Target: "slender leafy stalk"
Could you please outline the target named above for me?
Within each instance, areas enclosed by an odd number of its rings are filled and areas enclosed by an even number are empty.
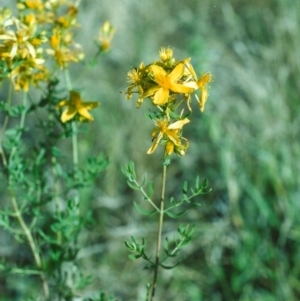
[[[47,281],[43,272],[43,267],[41,258],[38,249],[31,232],[24,220],[18,206],[17,201],[13,192],[14,191],[10,191],[12,205],[15,212],[14,216],[16,217],[26,237],[30,247],[37,267],[40,271],[40,273],[39,273],[42,283],[45,299],[48,300],[49,296],[49,289]]]
[[[161,245],[162,235],[163,222],[164,214],[164,202],[165,196],[166,176],[166,172],[167,168],[166,164],[163,164],[162,183],[162,187],[160,203],[159,219],[157,236],[156,253],[154,269],[154,272],[152,286],[151,297],[150,301],[153,301],[155,296],[157,281],[159,262]]]
[[[76,121],[73,121],[72,124],[72,140],[73,158],[73,164],[75,171],[78,166],[79,161],[78,148],[78,138],[77,129],[77,125]]]
[[[24,220],[16,199],[13,189],[12,179],[12,175],[9,175],[9,189],[11,200],[12,206],[14,210],[14,215],[17,219],[30,246],[37,268],[41,271],[40,276],[42,283],[45,299],[48,300],[49,296],[49,289],[48,284],[43,271],[43,267],[41,258],[39,253],[38,248],[35,242],[30,229],[27,225]],[[27,93],[23,93],[23,109],[20,120],[18,137],[17,141],[20,141],[25,124],[25,120],[27,111]],[[15,144],[11,151],[9,156],[9,160],[8,165],[12,164],[15,155],[17,150],[17,145]]]
[[[7,166],[7,160],[4,152],[2,146],[2,142],[4,137],[5,131],[9,120],[9,116],[10,115],[6,114],[2,127],[0,131],[0,152],[2,159],[3,164],[6,168]],[[8,99],[7,105],[7,109],[9,109],[11,104],[12,92],[12,86],[13,86],[11,82],[10,82],[8,91],[8,95],[7,99]]]

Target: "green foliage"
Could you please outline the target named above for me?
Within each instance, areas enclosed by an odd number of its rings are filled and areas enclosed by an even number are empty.
[[[168,237],[165,237],[163,246],[164,252],[164,257],[160,257],[160,252],[162,237],[163,222],[165,214],[172,218],[178,218],[182,216],[187,212],[189,208],[179,212],[178,213],[177,208],[183,205],[188,204],[194,206],[199,206],[199,204],[191,201],[196,195],[205,194],[211,190],[207,190],[207,180],[204,180],[200,186],[199,176],[196,177],[195,183],[195,187],[190,189],[190,195],[188,189],[188,182],[184,181],[182,189],[182,197],[180,200],[176,201],[174,197],[170,198],[169,206],[165,208],[165,195],[164,195],[166,179],[166,169],[170,164],[170,157],[168,156],[162,164],[163,166],[163,173],[162,192],[160,204],[156,205],[152,199],[154,192],[154,187],[153,182],[146,183],[146,175],[144,175],[141,185],[137,179],[134,162],[130,162],[121,170],[127,179],[128,186],[134,190],[140,191],[143,196],[143,200],[149,203],[155,209],[151,211],[144,209],[135,202],[134,201],[134,206],[137,211],[143,215],[150,216],[156,213],[159,215],[158,228],[156,247],[156,253],[152,260],[148,250],[146,254],[146,239],[142,237],[142,242],[138,243],[135,237],[131,235],[131,242],[125,240],[125,245],[130,253],[129,258],[134,259],[142,258],[146,263],[145,269],[152,269],[155,276],[151,286],[150,283],[146,295],[146,300],[154,300],[156,290],[159,267],[168,270],[174,269],[181,261],[176,258],[179,254],[181,249],[190,244],[194,236],[195,230],[195,226],[186,225],[180,224],[178,228],[178,236],[170,241]],[[142,188],[145,184],[148,186],[147,192]],[[178,262],[173,262],[175,257]]]
[[[39,100],[32,96],[18,80],[8,83],[8,92],[7,99],[1,102],[1,109],[4,119],[0,132],[1,176],[5,183],[2,194],[5,202],[0,213],[0,227],[18,243],[26,246],[26,252],[31,255],[26,260],[26,264],[19,262],[15,263],[5,259],[1,260],[0,269],[7,279],[12,275],[21,275],[29,281],[35,276],[36,280],[32,290],[30,286],[19,290],[17,286],[11,290],[11,294],[15,293],[19,294],[21,299],[36,300],[72,300],[94,281],[94,277],[83,271],[83,267],[78,261],[78,251],[82,248],[79,242],[80,234],[86,231],[95,221],[90,211],[82,211],[82,196],[84,191],[94,186],[99,174],[108,166],[108,159],[101,153],[87,158],[85,163],[79,163],[78,146],[77,140],[80,134],[74,121],[66,124],[62,123],[57,104],[69,94],[69,80],[66,85],[60,77],[48,77],[44,89],[40,91]],[[16,93],[11,92],[14,85],[15,90],[24,89],[21,105]],[[72,154],[63,146],[70,137],[72,141]],[[21,64],[23,59],[26,65],[28,57],[24,56],[17,64],[17,68]],[[3,22],[3,31],[13,23]],[[1,44],[1,56],[5,47]],[[22,80],[29,81],[30,77]]]
[[[66,127],[59,127],[52,120],[58,120],[58,112],[55,108],[56,96],[56,88],[60,81],[56,80],[49,83],[47,92],[39,103],[43,103],[46,98],[47,103],[42,105],[42,109],[46,111],[47,119],[38,120],[35,131],[36,135],[42,134],[33,151],[29,150],[20,137],[32,129],[16,126],[7,130],[3,146],[3,150],[9,161],[2,171],[6,175],[8,192],[13,200],[13,208],[4,207],[0,215],[0,225],[13,236],[19,243],[26,243],[27,239],[37,261],[30,266],[15,266],[3,261],[0,266],[2,271],[8,274],[43,275],[47,282],[52,283],[57,289],[50,292],[51,299],[59,298],[65,300],[73,300],[75,291],[80,291],[92,282],[92,277],[81,272],[76,262],[79,248],[78,237],[85,227],[93,221],[90,213],[80,214],[79,192],[91,186],[107,166],[108,162],[102,153],[95,157],[88,158],[86,163],[74,170],[65,168],[65,160],[64,151],[58,146],[63,137],[67,137],[66,131],[70,130]],[[7,116],[18,117],[21,113],[21,120],[40,109],[41,105],[31,106],[31,110],[24,110],[20,105],[11,106]],[[74,267],[75,272],[64,272],[66,264]],[[15,224],[15,219],[19,219],[20,227]],[[35,264],[41,264],[35,268]],[[41,254],[43,262],[41,263]]]

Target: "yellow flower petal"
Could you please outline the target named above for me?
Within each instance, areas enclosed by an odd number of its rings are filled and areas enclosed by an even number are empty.
[[[165,146],[165,156],[167,156],[172,154],[174,150],[174,144],[170,141],[168,141]]]
[[[59,108],[61,108],[67,105],[68,105],[69,101],[67,100],[63,100],[59,102],[56,107]]]
[[[152,154],[154,152],[163,136],[163,135],[162,131],[154,140],[152,146],[148,149],[147,154]]]
[[[159,86],[154,86],[156,87],[153,87],[149,89],[142,94],[142,98],[145,98],[151,96],[157,92],[160,88]]]
[[[87,108],[83,106],[78,110],[78,112],[80,115],[88,120],[92,121],[94,120],[91,114],[89,113]]]
[[[201,90],[201,92],[199,104],[201,112],[203,112],[205,107],[205,104],[208,98],[208,89],[205,87],[204,86]]]
[[[64,123],[70,120],[75,116],[77,112],[75,108],[70,107],[64,111],[63,112],[61,116],[61,121]]]
[[[173,84],[170,86],[170,90],[174,91],[172,92],[181,93],[190,93],[194,91],[194,88],[184,84]]]
[[[150,69],[153,75],[154,79],[154,80],[157,84],[161,86],[165,85],[165,79],[167,75],[167,72],[161,67],[156,65],[152,65],[151,64]]]
[[[59,108],[67,106],[67,109],[63,112],[61,116],[61,120],[63,123],[68,121],[70,120],[78,114],[81,119],[79,120],[87,120],[92,121],[94,120],[92,116],[88,111],[98,106],[99,103],[95,102],[83,102],[80,95],[77,91],[73,91],[70,91],[70,99],[68,100],[63,100],[58,103],[57,108]]]
[[[183,126],[184,125],[190,122],[191,121],[187,118],[186,118],[182,120],[179,120],[175,122],[168,126],[168,129],[181,129]]]
[[[169,90],[164,88],[161,88],[155,93],[153,103],[156,105],[164,105],[168,100],[169,94]]]
[[[177,82],[182,76],[184,72],[184,64],[180,63],[181,64],[178,64],[168,76],[170,78],[170,82]]]
[[[197,82],[197,84],[201,92],[200,99],[201,100],[198,100],[199,105],[202,112],[204,111],[205,104],[208,98],[208,88],[207,86],[210,81],[211,83],[212,77],[210,73],[205,73]]]

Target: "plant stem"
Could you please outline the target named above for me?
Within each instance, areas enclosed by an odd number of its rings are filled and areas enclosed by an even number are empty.
[[[22,215],[20,211],[15,197],[12,191],[10,191],[12,204],[15,212],[15,217],[17,218],[20,225],[27,239],[33,255],[37,267],[40,271],[40,275],[42,283],[44,294],[47,301],[49,297],[49,288],[44,274],[42,270],[43,266],[42,265],[42,261],[36,245],[31,232],[24,221]]]
[[[17,219],[26,237],[30,247],[37,267],[41,271],[40,275],[42,283],[45,299],[48,300],[49,296],[49,287],[42,269],[43,267],[41,258],[29,227],[28,227],[23,218],[17,202],[16,198],[12,189],[9,189],[11,198],[12,205],[15,213],[14,215]],[[27,93],[23,93],[23,103],[24,109],[21,116],[20,121],[19,128],[20,132],[19,132],[17,140],[19,141],[21,139],[23,128],[24,130],[25,121],[27,110]],[[10,165],[14,158],[14,156],[17,150],[16,144],[12,149],[9,158],[8,164]],[[9,187],[13,186],[11,182],[11,175],[9,175]]]
[[[7,166],[7,160],[4,151],[2,147],[2,142],[4,137],[5,131],[9,120],[9,116],[10,115],[6,114],[2,127],[0,133],[0,153],[2,157],[3,164],[6,168]],[[12,84],[11,81],[9,85],[8,96],[8,104],[7,109],[9,109],[11,105],[12,91]]]
[[[22,131],[24,130],[26,114],[27,114],[27,92],[25,93],[24,91],[22,104],[23,106],[24,107],[21,115],[19,127],[19,131],[17,139],[18,142],[20,140],[22,135]],[[14,156],[17,149],[17,147],[15,144],[10,153],[9,159],[9,163],[10,162],[12,161]]]
[[[152,287],[151,297],[150,301],[153,301],[155,296],[157,281],[159,262],[160,252],[161,246],[162,232],[164,213],[164,200],[165,196],[166,176],[166,171],[167,167],[164,163],[163,167],[162,182],[162,187],[160,203],[159,220],[157,237],[156,252],[155,262],[154,269],[154,274],[153,278]]]
[[[76,121],[73,121],[72,124],[72,139],[73,157],[73,165],[75,171],[76,169],[79,161],[78,156],[78,143],[77,126]]]
[[[53,188],[53,195],[55,206],[55,212],[58,217],[61,218],[61,214],[60,213],[61,209],[59,196],[58,177],[58,172],[56,167],[57,161],[54,155],[51,159],[52,171],[53,181],[53,185],[52,190]],[[58,230],[57,233],[57,243],[60,245],[62,242],[62,235],[61,230]]]
[[[73,178],[75,182],[76,180],[78,169],[79,158],[78,145],[78,132],[77,121],[75,120],[71,123],[72,129],[72,146],[73,174]],[[66,274],[66,282],[67,286],[73,290],[75,286],[74,282],[75,282],[76,275],[74,269],[76,266],[75,262],[69,263],[64,261],[61,266],[61,275]],[[74,189],[74,196],[73,198],[76,210],[75,210],[74,214],[79,220],[80,216],[80,198],[78,188]],[[73,88],[71,79],[69,69],[65,69],[65,76],[66,84],[68,88],[69,92],[71,92]],[[68,243],[70,243],[70,247],[74,250],[76,249],[77,241],[77,237],[73,238],[74,239],[69,239]],[[61,300],[61,296],[59,296],[59,300]]]
[[[157,211],[158,212],[161,210],[154,204],[152,200],[145,191],[139,184],[135,179],[133,182],[137,187],[138,187],[145,198]]]

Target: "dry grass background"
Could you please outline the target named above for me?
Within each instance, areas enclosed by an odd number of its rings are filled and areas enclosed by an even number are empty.
[[[98,181],[95,189],[86,192],[87,201],[82,209],[92,209],[98,225],[81,239],[85,246],[79,253],[80,260],[87,271],[95,275],[95,284],[86,292],[87,296],[102,288],[123,300],[144,300],[145,285],[150,276],[141,263],[129,261],[123,242],[132,235],[149,237],[149,247],[156,230],[156,220],[142,217],[133,210],[132,201],[141,198],[127,188],[120,169],[129,159],[134,161],[140,174],[145,172],[158,183],[159,179],[161,152],[148,157],[145,153],[150,144],[151,123],[146,117],[147,104],[136,110],[134,100],[127,101],[121,92],[126,88],[126,72],[143,61],[147,63],[157,58],[160,47],[171,46],[177,59],[191,57],[198,71],[209,71],[215,75],[206,109],[202,115],[196,107],[185,136],[189,138],[191,145],[187,155],[174,161],[169,173],[168,192],[177,195],[183,179],[192,180],[197,174],[208,179],[213,191],[200,199],[203,207],[189,213],[183,220],[195,224],[197,229],[195,242],[183,253],[188,258],[175,271],[163,271],[160,277],[161,284],[157,300],[188,301],[251,301],[300,300],[300,260],[299,253],[300,225],[298,214],[300,207],[300,159],[300,117],[299,113],[300,35],[300,2],[288,0],[249,1],[243,0],[162,1],[156,0],[82,0],[78,38],[84,47],[88,58],[96,51],[90,46],[100,24],[108,20],[115,26],[116,32],[111,51],[102,58],[98,67],[91,70],[76,84],[76,78],[82,70],[80,66],[73,67],[75,85],[82,89],[86,99],[99,100],[102,104],[94,115],[96,120],[79,142],[82,159],[90,154],[104,153],[110,158],[110,166]],[[4,256],[12,243],[5,235],[1,235],[0,255]],[[178,222],[169,219],[166,223],[165,234],[172,235]],[[13,290],[15,279],[10,279],[6,283]],[[23,291],[25,285],[20,278],[18,288]],[[12,1],[4,0],[4,4],[13,6]]]

